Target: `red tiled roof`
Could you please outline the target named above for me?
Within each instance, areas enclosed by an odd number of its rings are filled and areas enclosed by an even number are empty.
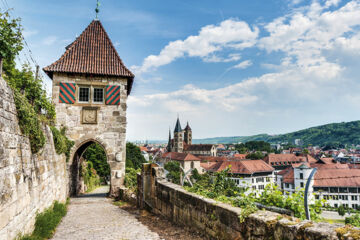
[[[133,81],[134,75],[123,63],[107,34],[100,21],[97,20],[93,20],[77,39],[67,47],[65,53],[57,61],[43,69],[51,79],[54,72],[70,73],[89,74],[107,76],[126,77],[128,80],[128,94],[130,93]]]
[[[185,153],[171,152],[167,152],[162,155],[163,158],[169,158],[171,160],[188,161],[200,161],[201,159],[189,153]]]
[[[211,169],[208,170],[210,171],[214,171],[218,172],[226,169],[230,167],[231,164],[231,168],[230,171],[231,173],[244,174],[250,174],[262,172],[270,172],[274,171],[274,168],[273,168],[262,160],[245,160],[241,161],[230,161],[216,162],[218,163],[212,165]]]
[[[360,186],[360,169],[318,169],[314,177],[314,187],[356,187]]]
[[[221,157],[207,156],[198,156],[196,157],[200,158],[202,162],[219,162],[226,161],[229,159],[225,157]]]
[[[234,156],[233,157],[241,159],[246,159],[247,154],[234,154]]]

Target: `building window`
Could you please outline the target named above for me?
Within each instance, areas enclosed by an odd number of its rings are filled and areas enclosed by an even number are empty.
[[[300,173],[300,179],[303,179],[303,173]]]
[[[300,184],[301,189],[302,188],[304,187],[304,183],[302,181]]]
[[[257,187],[261,190],[263,190],[264,189],[264,185],[260,185]]]
[[[103,103],[104,95],[104,89],[102,88],[94,88],[93,95],[93,102],[96,103]]]
[[[266,182],[270,182],[270,177],[266,177]]]
[[[79,87],[79,102],[89,102],[90,92],[90,88],[88,87]]]
[[[319,200],[319,195],[315,195],[315,199],[318,200]]]
[[[337,208],[338,206],[338,204],[334,204],[334,207]]]
[[[351,196],[351,200],[353,201],[357,201],[357,196]]]
[[[194,162],[192,160],[191,164],[191,168],[194,168]]]

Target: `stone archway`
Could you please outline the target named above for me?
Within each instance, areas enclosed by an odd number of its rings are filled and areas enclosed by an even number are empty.
[[[106,148],[105,146],[98,141],[93,139],[89,139],[81,144],[74,152],[71,163],[69,165],[69,192],[71,196],[76,196],[83,192],[81,190],[82,186],[81,181],[80,171],[81,172],[82,157],[87,148],[91,145],[95,143],[100,145],[104,150],[106,155],[106,160],[109,165],[109,163]]]
[[[80,163],[80,159],[85,151],[91,144],[96,143],[100,145],[104,149],[106,156],[107,162],[110,167],[110,196],[117,196],[119,192],[119,188],[123,185],[125,173],[125,151],[122,151],[122,148],[118,146],[114,146],[112,139],[105,139],[102,134],[97,138],[93,138],[91,133],[90,135],[86,135],[79,139],[75,141],[75,144],[71,151],[70,156],[70,160],[68,163],[69,189],[69,194],[73,196],[78,194],[78,186]]]

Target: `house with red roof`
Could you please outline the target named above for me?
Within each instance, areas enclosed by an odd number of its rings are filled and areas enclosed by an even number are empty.
[[[323,158],[314,163],[303,162],[293,165],[277,173],[277,183],[283,190],[285,194],[289,193],[290,194],[300,189],[304,188],[312,170],[315,168],[317,169],[309,185],[309,194],[312,200],[317,199],[325,199],[327,204],[332,207],[338,207],[341,205],[355,209],[357,209],[360,205],[360,169],[354,168],[353,164],[342,164],[338,162],[335,162],[331,159],[327,158]]]
[[[171,152],[167,152],[161,155],[159,162],[163,167],[167,162],[171,161],[175,161],[179,162],[181,166],[184,170],[186,172],[190,170],[191,169],[197,169],[197,170],[200,174],[204,172],[200,164],[201,159],[193,155],[194,154],[186,153]]]
[[[229,169],[228,177],[236,183],[239,187],[244,188],[248,187],[253,189],[260,193],[263,191],[266,185],[274,183],[274,175],[275,169],[271,166],[262,160],[241,160],[239,161],[225,161],[202,163],[201,165],[207,172],[212,173],[219,172],[224,170]]]

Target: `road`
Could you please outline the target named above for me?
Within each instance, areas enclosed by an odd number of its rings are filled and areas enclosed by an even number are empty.
[[[106,198],[106,194],[110,189],[107,187],[100,187],[92,192],[79,197],[71,198],[68,208],[68,212],[58,227],[54,236],[52,239],[57,240],[111,240],[161,240],[158,234],[149,230],[149,228],[141,223],[134,215],[112,204],[113,199]]]

